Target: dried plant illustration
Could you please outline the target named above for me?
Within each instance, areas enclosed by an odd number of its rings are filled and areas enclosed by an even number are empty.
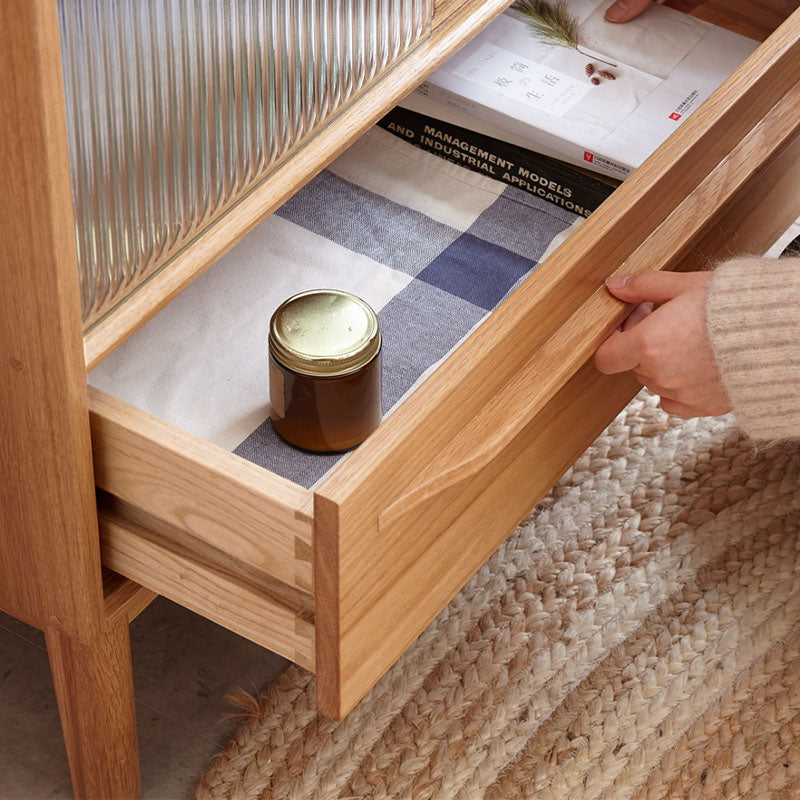
[[[614,67],[617,65],[582,49],[579,38],[579,24],[577,18],[569,12],[566,0],[555,0],[551,3],[546,0],[516,0],[512,7],[524,15],[532,34],[542,42],[546,44],[573,49],[582,54]]]

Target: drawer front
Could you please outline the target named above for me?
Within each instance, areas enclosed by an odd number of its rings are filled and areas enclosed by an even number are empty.
[[[315,538],[316,654],[320,710],[336,718],[346,714],[477,569],[527,511],[636,390],[629,376],[601,378],[589,360],[595,348],[623,319],[627,309],[604,291],[603,282],[610,273],[683,268],[731,253],[729,231],[738,229],[737,246],[762,250],[798,216],[800,189],[796,167],[800,121],[800,12],[763,45],[687,123],[521,286],[318,490],[315,497]]]

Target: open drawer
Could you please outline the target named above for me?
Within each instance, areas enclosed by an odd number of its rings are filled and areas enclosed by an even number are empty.
[[[94,389],[89,395],[104,565],[317,672],[319,710],[335,718],[345,715],[434,617],[638,388],[630,376],[602,377],[591,364],[593,350],[620,322],[627,310],[607,294],[602,282],[613,272],[693,268],[736,252],[763,252],[800,213],[800,11],[793,16],[629,179],[472,333],[384,422],[379,429],[312,492]]]

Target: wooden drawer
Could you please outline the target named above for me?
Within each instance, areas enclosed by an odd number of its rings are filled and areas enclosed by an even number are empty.
[[[627,310],[607,294],[602,282],[613,272],[694,268],[731,253],[763,251],[800,213],[800,17],[797,12],[645,164],[463,343],[377,430],[312,493],[95,390],[89,391],[104,564],[317,672],[319,710],[335,718],[346,714],[451,598],[638,388],[630,376],[602,377],[591,364],[593,350],[620,322]]]

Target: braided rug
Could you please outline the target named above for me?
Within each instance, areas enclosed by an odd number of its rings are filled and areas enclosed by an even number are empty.
[[[664,798],[800,798],[800,449],[783,446],[757,451],[737,433],[729,418],[684,421],[661,413],[655,398],[644,391],[629,405],[343,723],[334,723],[316,715],[314,677],[292,665],[251,704],[250,714],[197,787],[197,799],[456,798],[586,800],[660,800]]]

